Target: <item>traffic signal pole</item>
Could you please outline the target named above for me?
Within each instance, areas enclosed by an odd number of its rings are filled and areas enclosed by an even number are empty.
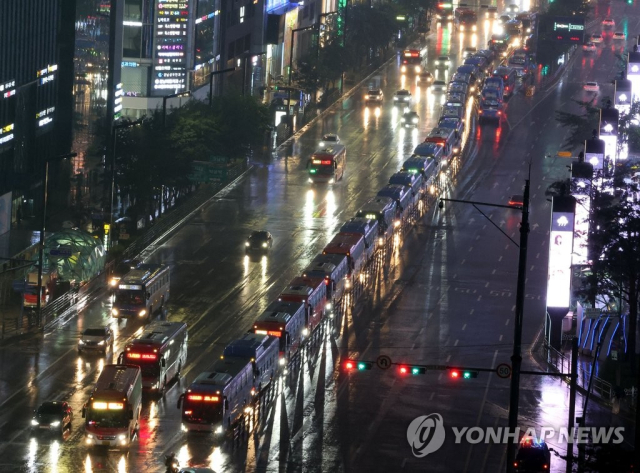
[[[523,318],[525,294],[525,287],[527,260],[527,254],[529,227],[529,210],[530,180],[526,179],[525,184],[522,211],[522,219],[520,229],[519,259],[518,266],[515,321],[514,326],[514,332],[513,351],[511,359],[512,365],[512,370],[510,388],[510,397],[508,423],[509,432],[514,434],[518,425],[519,393],[522,358],[521,351]],[[512,472],[515,459],[516,447],[516,443],[510,441],[507,445],[507,473]]]

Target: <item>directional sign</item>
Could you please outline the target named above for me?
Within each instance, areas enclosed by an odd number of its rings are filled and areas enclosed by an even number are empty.
[[[496,369],[496,373],[500,378],[504,378],[505,379],[510,377],[511,375],[512,369],[510,365],[508,364],[499,364]]]
[[[73,253],[71,248],[69,247],[58,247],[60,248],[50,250],[49,253],[50,256],[67,257],[71,256]]]
[[[386,355],[381,355],[377,358],[376,363],[376,365],[381,369],[385,370],[391,367],[392,361],[390,357]]]

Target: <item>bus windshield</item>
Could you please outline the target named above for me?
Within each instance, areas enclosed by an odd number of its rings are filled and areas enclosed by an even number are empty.
[[[100,409],[91,408],[93,409],[88,409],[87,421],[87,425],[102,428],[115,428],[128,426],[129,421],[126,414],[126,410],[122,409],[118,410]]]
[[[524,65],[526,60],[524,59],[526,58],[522,57],[513,56],[509,61],[510,64],[523,65]]]
[[[209,396],[194,394],[190,394],[185,397],[183,411],[184,416],[190,419],[194,420],[198,419],[213,423],[222,419],[222,401],[204,401],[204,398]],[[193,400],[189,398],[203,398],[200,400]]]
[[[144,292],[140,290],[119,290],[116,295],[116,302],[120,304],[131,305],[144,305],[145,303]]]

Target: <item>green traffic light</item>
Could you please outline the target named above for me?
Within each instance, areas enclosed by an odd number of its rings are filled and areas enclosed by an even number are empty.
[[[471,377],[471,373],[469,372],[464,372],[463,374],[463,378],[466,379],[470,379]]]
[[[357,369],[360,371],[367,370],[371,370],[372,368],[372,363],[370,362],[365,362],[361,361],[357,363]]]
[[[426,374],[426,368],[417,366],[415,366],[411,368],[411,371],[412,375]]]
[[[359,362],[357,366],[358,368],[358,370],[365,370],[366,368],[366,367],[365,363]]]

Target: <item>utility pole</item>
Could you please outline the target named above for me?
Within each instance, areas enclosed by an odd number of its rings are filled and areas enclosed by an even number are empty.
[[[521,352],[523,318],[525,294],[525,285],[527,261],[527,252],[529,228],[529,214],[530,180],[526,179],[525,184],[522,211],[522,219],[520,229],[519,259],[518,266],[516,302],[516,308],[514,328],[514,332],[513,353],[511,358],[512,366],[512,370],[510,388],[510,398],[508,422],[509,433],[515,433],[518,423],[519,393],[520,375],[522,359]],[[507,445],[507,473],[512,471],[515,459],[516,443],[510,441]]]
[[[570,391],[569,410],[568,429],[572,436],[567,446],[566,473],[572,473],[574,450],[574,446],[571,439],[575,438],[572,433],[575,425],[575,410],[577,387],[577,381],[578,375],[577,371],[578,363],[578,337],[573,337],[572,342],[571,369]]]

